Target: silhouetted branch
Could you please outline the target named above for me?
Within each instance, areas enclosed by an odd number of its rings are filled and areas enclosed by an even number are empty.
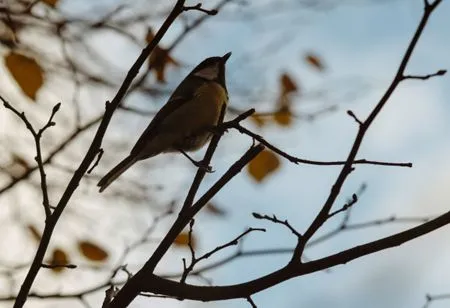
[[[80,165],[74,174],[56,207],[52,214],[47,218],[41,240],[32,264],[24,280],[14,304],[14,308],[21,308],[25,303],[31,287],[40,268],[54,229],[61,215],[82,178],[95,158],[101,146],[102,140],[114,112],[117,108],[126,94],[132,82],[138,73],[140,68],[148,58],[151,52],[157,45],[168,29],[182,11],[184,0],[178,0],[173,9],[151,42],[144,48],[139,56],[128,72],[121,86],[112,101],[106,103],[106,110],[93,140],[85,156]]]
[[[58,111],[61,105],[61,103],[56,104],[53,108],[50,116],[46,124],[40,129],[36,131],[28,120],[24,112],[20,112],[10,104],[7,100],[0,96],[0,98],[3,102],[5,108],[9,109],[21,119],[24,123],[33,136],[35,142],[36,154],[35,159],[37,163],[37,167],[40,171],[40,175],[41,189],[43,197],[43,205],[46,217],[47,219],[51,214],[51,206],[49,200],[48,194],[48,190],[45,171],[41,151],[41,145],[40,141],[43,134],[45,130],[55,125],[53,121],[54,116]]]

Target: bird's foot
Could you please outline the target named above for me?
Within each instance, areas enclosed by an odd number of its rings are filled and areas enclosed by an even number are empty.
[[[191,163],[198,168],[199,168],[208,173],[213,173],[212,167],[206,164],[205,163],[202,159],[202,161],[197,161],[195,160],[191,157],[183,150],[180,149],[179,151],[187,158],[188,158]]]

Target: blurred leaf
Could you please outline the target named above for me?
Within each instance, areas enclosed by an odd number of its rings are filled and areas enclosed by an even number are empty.
[[[305,58],[306,63],[307,63],[316,69],[320,71],[326,70],[325,69],[325,67],[323,63],[317,55],[310,53],[306,55]]]
[[[108,253],[103,249],[97,245],[89,241],[81,241],[78,243],[78,247],[80,251],[83,255],[85,257],[91,261],[103,261],[107,259],[108,257]]]
[[[41,0],[41,2],[42,2],[54,8],[55,8],[59,1],[60,0]]]
[[[210,213],[219,216],[225,216],[227,214],[225,210],[217,206],[216,204],[209,202],[206,206],[206,210]]]
[[[263,127],[267,122],[268,120],[266,116],[257,115],[256,113],[256,115],[252,115],[249,119],[259,127]]]
[[[37,240],[35,241],[40,242],[41,238],[41,234],[37,229],[36,227],[32,225],[28,225],[27,228],[30,232],[34,240]]]
[[[281,92],[281,96],[284,96],[293,92],[295,92],[298,90],[298,86],[297,85],[294,81],[288,74],[284,73],[285,74],[282,74],[280,78]]]
[[[34,100],[35,100],[37,91],[40,89],[43,84],[43,70],[35,60],[26,56],[13,52],[9,52],[5,57],[5,63],[7,68],[20,87],[27,96]]]
[[[281,107],[278,111],[274,113],[273,118],[275,122],[281,126],[282,126],[286,127],[291,125],[293,120],[293,115],[288,106],[283,106],[285,107]]]
[[[258,155],[248,164],[247,168],[250,176],[258,182],[261,182],[268,176],[279,168],[280,164],[279,158],[272,152],[268,150],[264,150]]]
[[[186,246],[186,248],[189,244],[189,233],[187,232],[181,232],[176,238],[173,243],[178,246]],[[194,236],[192,233],[191,240],[191,245],[195,250],[196,242],[196,241]]]
[[[52,257],[49,263],[51,265],[66,265],[69,263],[68,254],[61,249],[57,248],[53,250]],[[66,267],[55,267],[50,269],[56,273],[59,273],[66,269],[64,268]]]
[[[157,81],[160,83],[165,83],[166,81],[165,77],[165,73],[167,65],[171,64],[175,66],[179,66],[179,63],[173,58],[169,54],[167,49],[162,48],[157,45],[150,55],[148,64],[151,69],[155,72]],[[149,27],[146,37],[146,43],[150,43],[154,37],[153,31]]]

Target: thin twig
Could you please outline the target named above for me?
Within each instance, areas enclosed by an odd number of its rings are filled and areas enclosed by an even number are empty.
[[[267,220],[274,223],[281,224],[285,226],[295,235],[299,238],[300,238],[303,236],[286,220],[281,220],[279,219],[274,215],[271,217],[267,215],[264,215],[254,212],[252,214],[254,218],[263,220]]]
[[[447,71],[445,70],[440,70],[435,73],[426,75],[407,75],[403,76],[403,78],[404,80],[409,79],[426,80],[430,78],[438,76],[442,76],[446,74]]]
[[[53,121],[54,116],[58,111],[61,105],[61,103],[56,104],[53,108],[50,116],[46,124],[42,128],[37,131],[34,129],[32,125],[27,118],[24,112],[20,112],[15,108],[4,98],[1,95],[0,98],[3,101],[4,107],[10,110],[15,114],[23,121],[27,128],[31,133],[35,141],[36,155],[35,159],[37,163],[37,167],[40,171],[41,189],[43,197],[43,205],[46,217],[46,218],[50,217],[51,213],[51,206],[49,201],[48,192],[45,169],[44,168],[44,163],[42,158],[41,147],[40,141],[43,134],[47,129],[55,125]]]

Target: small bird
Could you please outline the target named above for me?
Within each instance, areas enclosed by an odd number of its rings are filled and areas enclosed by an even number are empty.
[[[138,140],[128,156],[102,178],[98,183],[100,193],[104,191],[108,186],[137,161],[146,159],[162,153],[173,152],[180,152],[198,166],[202,167],[185,153],[197,150],[205,145],[211,136],[220,116],[222,108],[228,101],[228,96],[225,79],[225,64],[231,55],[231,51],[221,57],[211,57],[206,59],[193,69],[178,86],[170,97],[167,103],[159,110]]]

